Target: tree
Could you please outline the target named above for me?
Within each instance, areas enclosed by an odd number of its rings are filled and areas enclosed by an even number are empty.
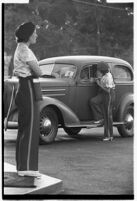
[[[10,54],[13,54],[16,46],[16,43],[14,33],[17,26],[23,22],[29,20],[40,26],[38,33],[39,36],[37,41],[37,45],[31,47],[39,59],[42,59],[47,57],[65,55],[72,54],[97,54],[102,55],[123,57],[125,54],[125,50],[130,50],[130,56],[133,49],[133,3],[123,4],[109,4],[104,0],[93,0],[92,2],[89,0],[82,1],[74,0],[31,0],[29,4],[6,4],[4,11],[5,22],[4,23],[4,50]],[[131,62],[133,59],[131,57]]]

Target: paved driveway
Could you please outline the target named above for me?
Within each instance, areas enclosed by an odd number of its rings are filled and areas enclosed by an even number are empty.
[[[114,128],[114,135],[115,139],[111,142],[102,142],[103,131],[102,127],[97,129],[88,129],[90,130],[83,129],[79,138],[78,139],[74,139],[70,137],[61,129],[59,129],[59,133],[56,141],[49,145],[41,145],[39,148],[39,170],[44,174],[58,178],[63,180],[63,188],[64,190],[62,194],[70,194],[77,195],[81,194],[94,195],[111,195],[109,194],[118,195],[132,195],[133,193],[133,138],[121,138],[118,134],[117,130]],[[16,130],[10,130],[5,133],[4,148],[4,161],[15,165],[15,148]]]

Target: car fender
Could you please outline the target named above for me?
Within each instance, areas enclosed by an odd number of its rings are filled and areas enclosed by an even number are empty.
[[[71,109],[72,108],[70,108],[62,102],[58,100],[55,98],[48,97],[44,97],[44,99],[40,101],[39,102],[39,107],[41,112],[45,107],[47,107],[58,108],[62,115],[63,119],[65,125],[67,126],[67,124],[80,124],[80,120],[79,119],[76,115]]]
[[[121,100],[116,113],[118,115],[116,115],[119,122],[120,119],[121,113],[122,115],[127,104],[129,105],[134,103],[134,101],[133,94],[129,93],[128,93],[124,95]]]

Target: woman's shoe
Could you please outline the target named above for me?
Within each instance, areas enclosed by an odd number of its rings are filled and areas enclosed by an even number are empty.
[[[104,119],[102,119],[100,120],[92,122],[95,124],[101,124],[101,125],[104,123]]]
[[[106,137],[102,139],[104,140],[102,141],[109,141],[111,139],[107,137]]]
[[[40,178],[41,177],[41,173],[40,175],[39,171],[34,171],[29,170],[25,171],[18,171],[18,175],[20,176],[24,176],[33,177]]]
[[[113,139],[113,137],[109,137],[111,138],[108,140],[112,141]]]

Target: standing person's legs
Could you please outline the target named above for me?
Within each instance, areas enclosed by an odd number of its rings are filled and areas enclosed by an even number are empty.
[[[24,171],[22,170],[27,170],[27,156],[28,148],[29,134],[31,118],[30,113],[31,115],[31,107],[30,96],[28,86],[28,80],[26,79],[21,79],[20,81],[20,85],[19,90],[17,94],[16,101],[16,103],[18,107],[19,112],[18,113],[18,132],[16,144],[16,156],[17,170]]]
[[[38,157],[39,141],[39,115],[38,104],[35,100],[33,88],[32,84],[33,86],[32,80],[29,80],[28,82],[30,95],[31,109],[30,117],[31,121],[29,127],[30,125],[29,132],[28,150],[27,163],[27,169],[37,171],[38,169]]]
[[[103,119],[102,110],[102,106],[101,105],[103,101],[102,97],[102,93],[99,93],[98,95],[92,98],[91,97],[89,104],[90,102],[90,107],[93,113],[94,120],[98,121],[99,120]]]
[[[17,166],[17,170],[23,171],[24,170],[32,170],[37,171],[38,169],[38,153],[39,135],[39,131],[38,133],[39,127],[39,117],[36,103],[34,103],[34,97],[32,88],[30,80],[23,80],[21,84],[21,92],[19,97],[18,98],[18,102],[21,101],[22,104],[18,103],[19,112],[19,129],[17,138],[16,155]]]
[[[108,93],[104,91],[103,96],[103,100],[102,109],[104,117],[104,139],[109,139],[110,135],[109,130],[109,118],[108,114],[109,108],[108,110],[109,106],[109,93]]]
[[[31,110],[31,133],[32,133],[30,137],[29,144],[30,148],[29,153],[30,154],[29,157],[28,161],[29,163],[29,169],[32,170],[36,170],[37,172],[38,168],[38,157],[39,143],[40,129],[39,131],[40,126],[39,128],[40,117],[38,103],[39,102],[35,101],[33,86],[31,85],[33,85],[32,80],[29,83],[29,84],[31,95],[32,100],[31,101],[32,105],[30,106],[32,107]]]
[[[103,103],[102,108],[104,119],[104,138],[108,138],[109,137],[108,128],[108,121],[107,116],[108,118],[107,114],[107,110],[106,105],[104,100],[104,105]]]
[[[110,89],[110,93],[104,93],[104,101],[103,106],[104,110],[103,108],[104,118],[104,136],[105,138],[109,138],[112,139],[113,135],[113,106],[114,98],[115,98],[114,96],[113,89]]]
[[[16,143],[16,160],[17,170],[27,170],[27,165],[26,167],[27,162],[26,155],[27,157],[26,150],[27,152],[28,140],[26,143],[26,136],[28,139],[28,135],[25,135],[26,133],[28,134],[28,132],[26,132],[28,127],[29,126],[25,125],[25,122],[27,119],[28,118],[24,116],[30,114],[27,112],[26,111],[25,107],[22,107],[22,109],[18,107],[19,111],[18,118],[18,131]],[[28,123],[29,125],[29,120]]]
[[[109,100],[109,104],[108,113],[109,123],[108,121],[109,125],[108,123],[109,129],[110,137],[113,138],[113,108],[115,97],[115,93],[114,89],[111,89],[110,91]]]
[[[104,91],[103,96],[103,103],[102,105],[104,117],[104,141],[105,139],[108,140],[110,139],[110,126],[111,122],[110,119],[111,121],[110,112],[111,111],[110,108],[111,110],[110,106],[111,102],[111,98],[110,93],[108,93]]]

